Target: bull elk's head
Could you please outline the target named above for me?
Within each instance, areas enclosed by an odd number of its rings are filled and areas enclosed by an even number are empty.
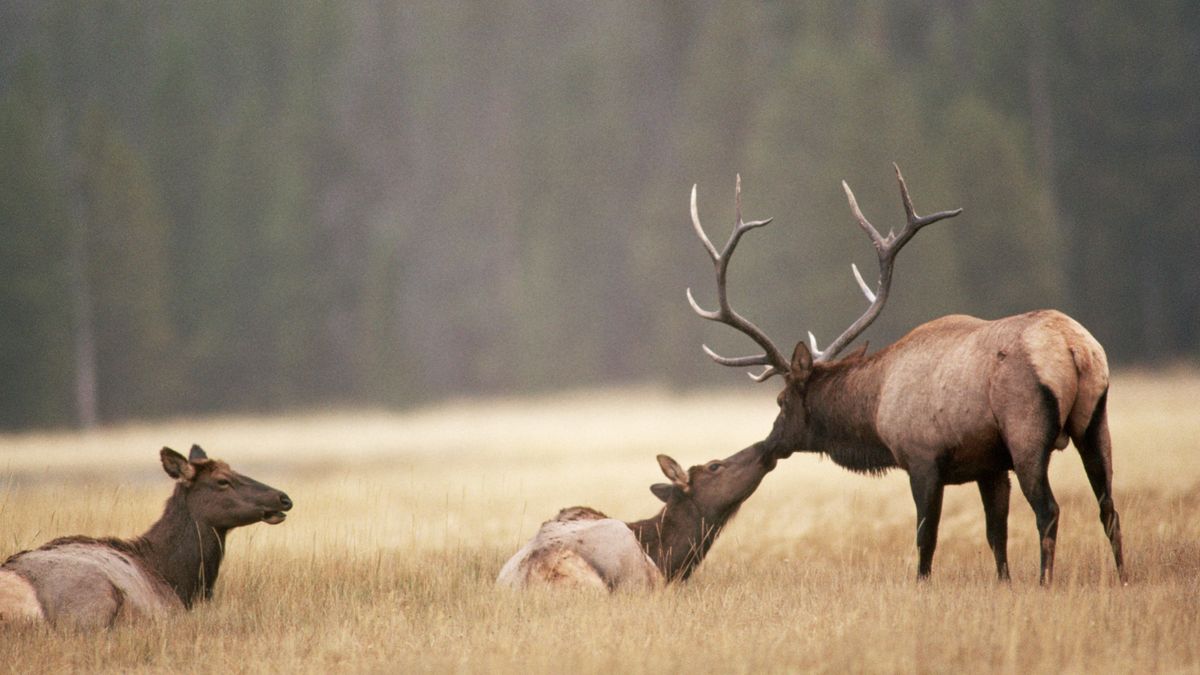
[[[193,445],[187,458],[167,447],[162,448],[160,456],[165,472],[176,481],[179,488],[185,491],[188,510],[194,521],[200,525],[225,530],[260,522],[271,524],[282,523],[293,503],[285,493],[232,470],[225,462],[208,458],[205,452],[197,445]]]
[[[870,304],[865,312],[823,350],[818,349],[816,338],[809,332],[809,345],[798,341],[790,361],[759,328],[732,309],[727,298],[727,272],[729,260],[742,235],[748,231],[769,224],[771,220],[743,222],[740,175],[736,178],[735,195],[736,224],[725,247],[719,252],[706,235],[699,219],[696,186],[692,188],[690,208],[693,226],[713,262],[716,273],[719,308],[713,312],[701,308],[688,288],[686,298],[700,317],[728,325],[747,335],[762,348],[763,354],[732,358],[720,356],[704,345],[703,350],[718,364],[735,367],[764,366],[763,371],[750,375],[755,381],[762,382],[777,374],[784,376],[785,386],[778,399],[780,412],[767,443],[775,454],[786,453],[804,438],[806,425],[804,400],[807,381],[818,364],[832,360],[867,328],[879,314],[888,298],[895,258],[900,249],[922,228],[935,222],[958,215],[962,210],[943,211],[926,216],[917,216],[899,167],[894,165],[907,218],[905,225],[898,234],[891,230],[884,237],[863,215],[849,186],[842,182],[851,210],[859,225],[871,239],[877,254],[880,272],[876,289],[872,291],[863,279],[856,266],[851,265],[855,279]],[[864,347],[856,355],[866,352]]]

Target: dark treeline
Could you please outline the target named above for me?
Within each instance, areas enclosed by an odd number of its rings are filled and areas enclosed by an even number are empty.
[[[687,220],[687,192],[698,182],[701,216],[714,238],[723,240],[732,218],[734,173],[743,175],[747,218],[775,217],[775,225],[747,237],[732,268],[733,303],[783,345],[813,330],[824,344],[864,308],[848,266],[874,271],[872,249],[851,218],[838,182],[848,180],[869,218],[885,229],[904,217],[889,162],[903,167],[918,210],[964,207],[964,216],[926,231],[901,255],[892,302],[868,335],[878,346],[922,321],[953,311],[991,317],[1046,306],[1062,307],[1092,329],[1118,364],[1200,359],[1200,6],[1193,0],[1117,3],[939,1],[766,3],[574,2],[439,3],[276,1],[160,4],[47,0],[0,4],[0,427],[21,428],[186,413],[353,404],[401,405],[449,396],[650,380],[684,386],[742,377],[706,362],[702,340],[725,352],[752,351],[747,340],[693,316],[682,291],[692,285],[703,305],[713,300],[712,272]]]

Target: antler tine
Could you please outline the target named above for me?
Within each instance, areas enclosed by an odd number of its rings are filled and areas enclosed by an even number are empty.
[[[715,262],[718,260],[719,256],[715,248],[705,233],[699,219],[697,201],[697,185],[694,183],[691,193],[690,206],[690,210],[693,226],[696,233],[708,252],[711,259]]]
[[[756,382],[760,383],[765,381],[779,372],[775,366],[769,365],[762,372],[757,375],[750,373],[746,373],[750,378]]]
[[[855,263],[851,264],[853,274],[861,290],[869,303],[874,302],[876,298],[876,294],[872,291],[870,289],[864,280],[859,271]]]
[[[896,252],[910,239],[914,236],[919,229],[944,219],[957,216],[962,212],[961,208],[947,211],[943,211],[922,217],[917,214],[911,200],[905,181],[897,164],[893,163],[899,186],[906,215],[906,224],[899,236],[895,236],[895,243],[888,241]]]
[[[856,199],[852,191],[847,182],[843,180],[842,185],[847,197],[851,211],[860,226],[868,235],[871,239],[877,250],[882,250],[885,245],[885,241],[876,229],[865,217],[857,203]]]
[[[893,163],[906,215],[906,223],[898,235],[891,231],[886,238],[882,237],[862,213],[851,190],[846,182],[842,183],[851,211],[861,228],[867,233],[876,249],[880,270],[877,290],[873,293],[863,279],[856,266],[852,264],[852,270],[860,288],[870,303],[866,311],[821,353],[813,355],[817,360],[826,361],[833,358],[868,327],[878,315],[886,302],[890,288],[895,258],[899,251],[921,228],[944,219],[959,215],[963,209],[938,212],[924,217],[917,215],[898,165]]]
[[[782,353],[759,328],[732,309],[728,301],[726,280],[729,261],[742,235],[751,230],[769,224],[772,219],[745,223],[742,218],[741,181],[739,173],[735,182],[735,213],[737,221],[728,241],[719,254],[705,234],[698,215],[697,190],[694,184],[691,196],[691,212],[694,229],[708,251],[716,272],[719,309],[714,311],[704,310],[695,300],[691,290],[687,288],[687,299],[693,310],[703,318],[726,324],[747,335],[764,349],[764,354],[733,358],[722,357],[703,345],[704,351],[719,364],[735,367],[766,365],[766,369],[757,376],[751,375],[757,381],[762,381],[779,372],[785,372],[789,365]]]
[[[746,367],[764,365],[771,366],[766,355],[760,355],[740,357],[724,357],[717,354],[706,345],[702,345],[702,350],[711,358],[719,364],[733,367]]]

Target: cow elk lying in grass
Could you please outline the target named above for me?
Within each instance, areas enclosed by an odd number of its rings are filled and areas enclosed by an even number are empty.
[[[496,583],[516,589],[535,587],[593,588],[603,590],[656,588],[667,582],[689,578],[724,527],[775,464],[775,459],[756,444],[724,460],[715,460],[684,471],[676,461],[664,454],[657,457],[660,467],[671,483],[651,485],[651,491],[666,504],[656,516],[632,523],[613,519],[587,506],[563,509],[555,519],[545,522],[534,537],[502,567]]]
[[[716,268],[719,310],[701,310],[688,289],[688,301],[701,317],[730,325],[756,341],[764,354],[728,359],[703,348],[719,364],[737,367],[766,366],[754,379],[761,382],[778,373],[785,385],[777,400],[781,410],[765,443],[779,459],[798,451],[826,453],[834,462],[853,471],[877,474],[897,466],[907,471],[917,512],[918,578],[930,575],[945,485],[976,482],[983,500],[988,544],[993,550],[998,577],[1008,579],[1006,548],[1011,469],[1034,511],[1041,544],[1040,582],[1051,583],[1059,510],[1046,476],[1052,451],[1074,442],[1100,507],[1100,519],[1111,544],[1119,577],[1124,580],[1120,525],[1112,494],[1111,446],[1106,413],[1108,370],[1103,348],[1080,324],[1058,311],[1042,310],[990,321],[957,314],[923,324],[884,350],[867,356],[865,345],[842,359],[834,358],[871,324],[887,300],[896,254],[922,227],[959,214],[962,209],[918,217],[898,167],[896,173],[908,221],[899,233],[882,236],[861,212],[849,187],[842,182],[852,213],[876,249],[880,270],[877,289],[871,291],[855,267],[851,266],[870,307],[824,351],[809,333],[811,348],[799,341],[789,361],[760,329],[731,309],[726,295],[726,274],[730,257],[742,234],[771,221],[742,222],[739,176],[735,193],[737,223],[725,248],[719,253],[705,234],[698,217],[695,186],[690,199],[693,225]]]
[[[293,504],[286,494],[233,471],[224,461],[209,459],[199,446],[193,446],[188,459],[166,447],[159,452],[164,470],[177,483],[160,519],[143,535],[129,540],[72,536],[56,539],[37,549],[13,554],[0,568],[0,622],[25,619],[90,628],[113,625],[116,620],[153,615],[191,607],[196,600],[211,598],[223,557],[225,536],[230,529],[256,523],[279,524]]]

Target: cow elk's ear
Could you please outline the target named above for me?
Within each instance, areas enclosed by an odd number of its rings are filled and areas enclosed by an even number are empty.
[[[813,357],[807,345],[803,341],[799,341],[795,347],[789,369],[790,375],[795,381],[802,382],[808,378],[813,366]]]
[[[679,490],[674,484],[661,483],[657,483],[650,486],[651,492],[660,500],[665,503],[669,503],[672,496],[676,494]]]
[[[208,457],[204,450],[197,444],[193,444],[190,450],[188,458],[189,462],[198,463],[208,460]]]
[[[163,467],[165,471],[169,476],[178,481],[184,482],[192,480],[195,475],[195,468],[182,455],[168,447],[163,447],[160,452],[160,456]]]
[[[657,456],[657,460],[665,476],[672,481],[673,484],[685,493],[690,491],[690,479],[688,473],[673,459],[665,455],[661,454]]]

